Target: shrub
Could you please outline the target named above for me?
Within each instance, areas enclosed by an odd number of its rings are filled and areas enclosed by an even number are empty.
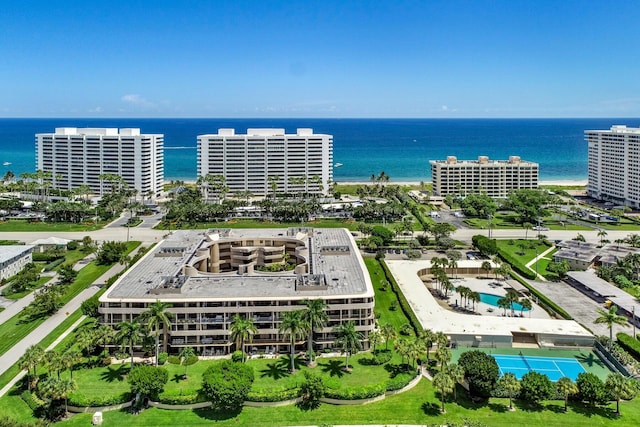
[[[244,352],[239,350],[237,350],[232,353],[232,361],[235,362],[243,362],[244,358]]]
[[[382,383],[378,384],[374,384],[340,389],[327,389],[325,393],[325,397],[342,400],[350,400],[367,399],[383,395],[386,391],[386,383]]]
[[[43,267],[43,271],[47,272],[52,270],[56,267],[64,262],[65,260],[64,258],[60,258],[58,259],[53,261],[47,264]]]
[[[241,408],[248,395],[253,383],[254,377],[253,368],[243,363],[237,363],[229,360],[225,360],[211,366],[204,372],[203,377],[202,389],[211,402],[213,407],[220,410],[237,410]]]
[[[320,403],[320,400],[324,395],[326,387],[321,376],[313,372],[304,371],[305,380],[299,391],[300,395],[302,398],[302,406],[309,409],[313,409],[318,407]]]
[[[34,252],[32,255],[32,260],[35,262],[51,262],[58,259],[63,259],[64,261],[64,254],[60,252]]]
[[[35,393],[29,392],[28,390],[24,390],[20,395],[22,399],[29,407],[32,411],[36,412],[45,405],[45,402],[38,398]]]
[[[130,392],[126,392],[116,395],[107,395],[109,394],[88,397],[81,392],[77,391],[69,395],[68,402],[69,405],[81,407],[96,407],[114,405],[124,403],[129,401],[133,398]]]
[[[469,384],[470,392],[474,395],[485,397],[490,397],[492,391],[499,377],[499,369],[495,358],[478,350],[463,352],[457,363],[465,370],[465,378]]]
[[[392,357],[391,351],[377,351],[369,357],[361,358],[359,361],[360,364],[365,365],[382,365],[389,362]]]
[[[295,387],[296,388],[279,388],[269,389],[251,390],[247,395],[246,400],[253,402],[278,402],[293,399],[299,396],[299,388]]]
[[[400,329],[400,334],[405,336],[409,336],[413,332],[413,328],[408,324],[403,324],[401,328]]]
[[[164,365],[167,361],[168,357],[168,353],[166,352],[160,352],[158,356],[158,365]]]
[[[625,350],[633,357],[640,362],[640,341],[627,334],[621,332],[616,335],[617,339],[620,346]]]
[[[77,241],[71,240],[67,245],[67,250],[74,250],[78,249],[79,246]]]
[[[98,297],[95,295],[90,298],[82,302],[81,306],[81,310],[84,315],[89,317],[98,318],[100,315],[98,311],[100,304]]]
[[[168,379],[168,373],[166,369],[159,367],[144,365],[137,365],[128,373],[128,381],[131,386],[131,393],[139,393],[145,396],[154,397],[161,393]]]
[[[580,373],[577,378],[576,382],[579,391],[578,396],[580,400],[588,402],[593,405],[598,404],[605,403],[608,398],[604,382],[593,373]]]
[[[169,390],[161,393],[158,397],[158,401],[161,403],[175,405],[184,405],[205,402],[207,399],[205,395],[196,390]]]
[[[555,396],[555,386],[546,375],[536,372],[530,372],[522,376],[521,385],[521,398],[527,401],[534,402],[538,402],[542,400],[547,400]]]
[[[417,374],[415,372],[411,373],[401,373],[390,379],[386,381],[386,386],[385,384],[386,391],[393,391],[402,389],[406,386],[414,379]]]

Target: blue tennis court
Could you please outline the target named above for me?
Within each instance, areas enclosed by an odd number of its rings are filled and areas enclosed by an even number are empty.
[[[551,381],[556,381],[565,376],[570,378],[575,381],[579,373],[587,372],[575,358],[567,358],[541,357],[521,355],[493,355],[493,356],[498,364],[501,375],[508,372],[512,373],[520,380],[524,374],[532,371],[547,375]]]

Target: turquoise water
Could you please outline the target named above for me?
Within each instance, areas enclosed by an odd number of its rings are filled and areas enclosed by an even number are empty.
[[[35,170],[35,134],[53,132],[56,127],[137,127],[144,133],[161,133],[165,135],[165,179],[178,179],[193,180],[197,179],[196,162],[197,135],[217,132],[218,128],[235,128],[237,133],[245,133],[247,128],[284,128],[287,133],[295,133],[297,127],[313,128],[314,132],[330,134],[334,137],[334,162],[344,165],[334,169],[334,181],[368,181],[371,175],[384,171],[394,181],[427,181],[431,179],[429,160],[444,159],[451,154],[461,159],[475,159],[482,154],[494,159],[506,159],[513,154],[540,164],[540,179],[545,180],[587,180],[587,145],[584,139],[584,130],[607,129],[616,124],[638,127],[640,120],[619,118],[595,119],[258,119],[147,119],[125,118],[102,119],[79,118],[48,118],[44,119],[0,119],[0,177],[9,170],[17,175]]]
[[[499,307],[497,303],[499,299],[503,298],[502,296],[491,294],[483,293],[479,293],[481,302],[497,307]],[[523,309],[521,304],[514,302],[513,305],[513,309],[516,311],[528,311],[528,309]]]

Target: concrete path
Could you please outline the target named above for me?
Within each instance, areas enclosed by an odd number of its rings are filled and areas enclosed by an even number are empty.
[[[525,265],[528,269],[534,273],[536,273],[537,280],[542,281],[547,281],[547,279],[542,276],[543,275],[538,274],[535,270],[531,268],[531,265],[533,265],[543,258],[549,253],[553,251],[555,248],[555,246],[551,246],[551,247],[535,257]]]

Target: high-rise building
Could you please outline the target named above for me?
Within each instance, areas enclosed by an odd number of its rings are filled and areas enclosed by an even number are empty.
[[[538,189],[539,167],[537,163],[522,160],[517,156],[510,156],[508,160],[490,160],[485,156],[479,156],[477,160],[459,160],[454,156],[448,156],[446,160],[430,160],[432,174],[433,194],[437,196],[446,196],[450,194],[464,196],[469,194],[481,192],[495,198],[506,197],[510,191],[516,189]]]
[[[235,129],[219,129],[218,133],[198,136],[197,166],[199,176],[211,175],[224,177],[226,186],[232,195],[248,191],[257,196],[262,196],[272,193],[305,193],[318,194],[327,193],[333,178],[333,154],[332,149],[333,139],[332,135],[314,134],[312,129],[299,128],[296,134],[286,134],[284,129],[248,129],[246,134],[235,134]]]
[[[44,133],[36,134],[36,168],[50,174],[53,189],[72,190],[84,184],[89,185],[94,193],[99,194],[109,190],[110,184],[101,178],[101,175],[111,174],[120,176],[130,187],[136,189],[143,195],[156,196],[162,191],[164,178],[164,136],[160,134],[141,134],[139,128],[55,128],[55,133]]]
[[[587,190],[589,196],[597,199],[610,201],[620,205],[624,205],[639,208],[640,204],[640,128],[629,128],[623,125],[612,126],[609,130],[585,130],[585,139],[588,144],[588,185]]]

